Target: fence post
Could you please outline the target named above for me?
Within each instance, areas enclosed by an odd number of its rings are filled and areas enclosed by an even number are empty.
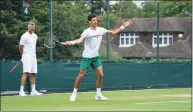
[[[52,0],[50,0],[50,39],[52,39]],[[53,60],[53,50],[54,49],[50,48],[50,60]]]
[[[109,30],[109,0],[106,0],[106,4],[107,12],[106,11],[107,15],[107,30]],[[108,33],[106,37],[107,43],[107,61],[109,61],[109,37]]]
[[[159,15],[160,17],[159,12],[159,6],[160,2],[158,0],[157,5],[157,61],[159,61],[159,20],[160,18]]]

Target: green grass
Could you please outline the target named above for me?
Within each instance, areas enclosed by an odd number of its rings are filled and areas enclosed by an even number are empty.
[[[191,88],[177,88],[173,89],[153,89],[139,90],[111,91],[103,92],[104,96],[108,97],[110,99],[107,101],[98,101],[94,100],[95,92],[79,92],[78,95],[77,99],[74,103],[69,101],[70,94],[65,93],[61,94],[45,94],[41,96],[27,96],[23,97],[17,96],[2,96],[1,99],[1,110],[4,111],[31,111],[29,110],[38,111],[42,110],[47,111],[89,111],[93,110],[102,111],[126,111],[124,110],[131,111],[191,111]]]

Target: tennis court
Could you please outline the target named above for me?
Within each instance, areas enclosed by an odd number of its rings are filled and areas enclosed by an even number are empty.
[[[192,100],[191,92],[192,88],[172,88],[168,89],[155,89],[133,90],[111,91],[107,91],[103,94],[109,98],[109,100],[107,101],[98,101],[94,100],[94,98],[95,92],[79,92],[78,95],[77,99],[74,103],[69,101],[70,95],[69,93],[45,94],[41,96],[28,96],[24,97],[14,96],[5,96],[1,97],[1,107],[2,111],[42,111],[96,111],[191,111]]]
[[[0,44],[1,82],[1,110],[4,111],[192,111],[192,55],[192,1],[167,1],[145,0],[143,1],[131,0],[49,0],[45,1],[31,0],[4,0],[1,4],[1,21]],[[93,60],[89,65],[86,75],[81,83],[81,85],[78,89],[78,99],[74,102],[70,102],[69,99],[74,87],[74,83],[80,71],[81,61],[86,46],[83,42],[78,44],[74,41],[80,38],[84,31],[92,27],[97,30],[100,27],[105,28],[106,33],[98,35],[85,35],[84,43],[86,38],[94,43],[100,43],[96,50],[97,56],[100,56],[103,69],[97,77],[96,72],[92,68]],[[37,34],[36,40],[28,41],[34,45],[30,45],[34,52],[30,55],[37,56],[34,62],[37,66],[38,72],[36,76],[36,82],[34,83],[35,79],[28,78],[22,81],[23,66],[22,57],[23,53],[22,46],[25,48],[21,42],[23,35],[27,32]],[[109,101],[98,101],[94,100],[96,88],[102,88],[102,93]],[[24,91],[28,93],[35,89],[44,94],[41,96],[29,96],[21,97],[17,95],[21,92],[25,95]],[[96,87],[96,79],[104,74],[104,78],[102,86]],[[91,14],[96,14],[92,25],[87,16]],[[93,46],[88,47],[92,52],[95,51],[96,44],[88,43]],[[132,21],[131,25],[125,25],[125,21]],[[35,68],[31,73],[36,72]],[[110,34],[106,32],[112,30]]]

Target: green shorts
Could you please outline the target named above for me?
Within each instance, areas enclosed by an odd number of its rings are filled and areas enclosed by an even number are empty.
[[[102,66],[100,58],[100,56],[96,56],[98,57],[89,58],[85,58],[83,57],[80,63],[80,69],[85,70],[89,68],[90,65],[93,69],[94,69],[98,67]]]

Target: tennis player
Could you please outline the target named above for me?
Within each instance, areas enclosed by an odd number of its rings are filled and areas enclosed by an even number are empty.
[[[37,92],[35,88],[35,76],[37,73],[37,65],[36,52],[36,48],[37,36],[34,32],[35,28],[35,23],[31,22],[29,22],[27,28],[28,26],[28,31],[24,33],[21,37],[19,45],[19,50],[22,57],[23,69],[23,73],[21,79],[21,84],[20,89],[19,96],[26,96],[25,92],[24,91],[24,87],[26,80],[27,77],[30,73],[31,91],[31,95],[42,95],[42,93]]]
[[[71,41],[66,41],[65,44],[69,46],[71,45],[78,44],[82,43],[84,40],[84,50],[82,54],[82,58],[80,66],[80,71],[75,81],[74,88],[70,98],[70,101],[75,101],[77,96],[77,91],[82,80],[86,73],[86,71],[90,65],[94,70],[95,70],[97,74],[96,89],[96,94],[95,99],[98,100],[107,100],[109,99],[102,95],[101,90],[103,78],[103,70],[100,58],[99,51],[99,50],[103,35],[107,33],[107,34],[112,35],[116,35],[126,27],[130,26],[132,23],[130,20],[122,23],[124,24],[119,28],[112,31],[110,30],[106,30],[106,29],[102,27],[98,27],[99,24],[97,22],[98,18],[96,15],[92,14],[91,14],[89,15],[88,16],[88,22],[90,26],[85,30],[84,30],[79,39],[78,39]]]

